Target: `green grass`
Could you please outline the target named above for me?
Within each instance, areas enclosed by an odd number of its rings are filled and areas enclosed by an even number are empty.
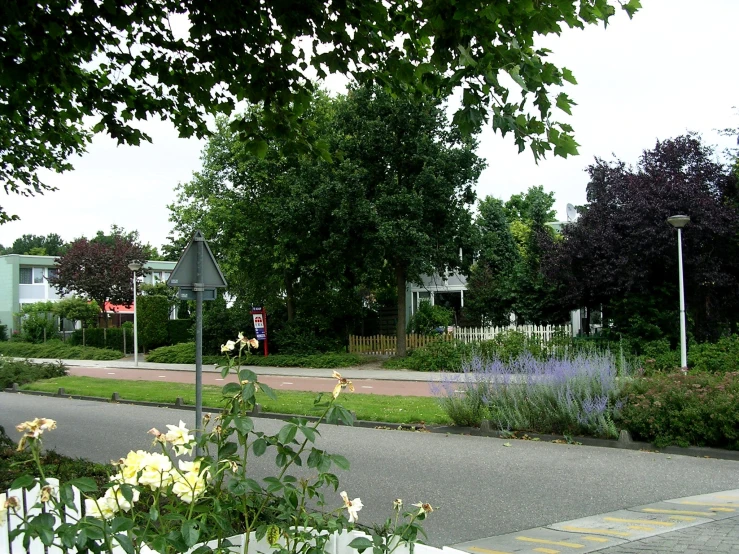
[[[177,397],[182,397],[185,403],[193,406],[195,397],[194,385],[174,383],[167,383],[167,387],[153,386],[151,381],[130,381],[67,376],[39,381],[25,385],[21,389],[48,392],[57,392],[58,388],[64,388],[66,394],[110,398],[115,391],[125,400],[173,403]],[[449,424],[451,421],[442,409],[437,399],[426,397],[389,396],[365,394],[343,393],[339,398],[339,403],[349,410],[354,411],[359,420],[375,421],[391,423],[408,423]],[[303,415],[319,415],[320,411],[312,407],[317,394],[313,392],[285,391],[278,391],[278,401],[271,400],[262,393],[257,393],[257,398],[264,411],[273,413]],[[221,387],[205,385],[203,389],[203,405],[209,407],[222,407]]]
[[[120,351],[93,347],[73,346],[68,345],[61,341],[56,340],[40,344],[21,342],[0,342],[0,354],[11,357],[30,358],[67,359],[90,360],[114,360],[121,359],[124,354]]]

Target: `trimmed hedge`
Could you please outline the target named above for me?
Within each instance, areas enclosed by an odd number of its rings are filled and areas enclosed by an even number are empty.
[[[72,346],[59,340],[54,340],[39,344],[12,341],[0,343],[0,354],[11,357],[30,358],[69,359],[94,360],[115,360],[123,357],[123,353],[116,350],[77,346]]]
[[[256,355],[245,356],[242,360],[244,365],[271,367],[336,368],[354,366],[374,361],[370,358],[353,354],[322,354],[300,355],[286,355],[279,354],[266,356]],[[167,347],[161,347],[150,352],[146,358],[146,362],[191,364],[195,363],[195,344],[191,342]],[[203,364],[224,364],[226,360],[225,355],[207,355],[203,354]]]
[[[67,340],[67,344],[74,346],[82,346],[100,348],[105,348],[124,351],[124,331],[125,333],[125,352],[133,352],[133,330],[125,328],[87,328],[75,330]]]
[[[138,343],[147,351],[167,344],[168,337],[168,325],[170,310],[170,301],[166,296],[156,295],[143,295],[138,298],[137,304],[138,320]]]
[[[167,320],[168,345],[174,345],[182,343],[192,342],[193,338],[193,332],[194,322],[189,319],[177,319],[173,320]]]
[[[637,379],[628,384],[623,392],[627,400],[622,410],[621,421],[637,440],[652,442],[659,447],[674,444],[685,447],[690,445],[723,448],[739,450],[739,372],[730,372],[721,374],[697,373],[683,374],[679,372],[662,374]]]
[[[28,361],[12,360],[0,356],[0,389],[10,388],[14,382],[21,385],[38,380],[64,376],[68,373],[66,367],[60,363],[46,363],[36,364]]]

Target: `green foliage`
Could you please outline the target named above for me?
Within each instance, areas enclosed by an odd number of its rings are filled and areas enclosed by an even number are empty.
[[[528,146],[537,160],[549,152],[564,157],[578,153],[571,126],[557,121],[555,109],[568,114],[574,102],[559,87],[577,82],[569,69],[552,64],[549,50],[535,47],[534,37],[561,33],[563,28],[607,23],[617,6],[605,0],[594,3],[558,2],[532,8],[529,3],[487,4],[481,9],[456,9],[453,26],[438,24],[450,20],[447,4],[404,3],[390,7],[372,0],[341,4],[319,0],[309,0],[293,5],[261,3],[246,11],[223,3],[215,10],[210,0],[191,0],[186,3],[152,2],[144,9],[112,9],[109,4],[83,3],[71,11],[67,3],[28,3],[5,11],[0,35],[8,65],[0,66],[4,74],[12,69],[14,77],[0,87],[0,140],[5,152],[0,178],[11,192],[29,195],[53,188],[39,180],[39,169],[62,172],[72,168],[67,158],[84,151],[93,133],[106,133],[120,143],[135,145],[150,139],[137,123],[156,116],[173,121],[182,137],[208,135],[208,118],[219,112],[232,117],[240,99],[268,107],[264,118],[234,117],[231,126],[243,135],[247,148],[257,156],[266,156],[272,136],[292,137],[295,150],[312,150],[330,160],[329,146],[312,135],[310,122],[303,119],[316,80],[331,74],[344,74],[357,81],[376,81],[397,92],[436,93],[444,97],[463,87],[462,103],[453,120],[467,136],[487,123],[504,135],[511,133],[520,151]],[[183,27],[196,30],[179,37],[164,23],[176,16],[183,18]],[[630,18],[639,6],[639,0],[621,4]],[[313,50],[296,47],[302,39],[313,44]],[[136,44],[136,49],[119,49],[120,44]],[[0,209],[0,222],[12,218]],[[235,75],[249,75],[249,79],[233,79]],[[276,22],[272,27],[262,27],[265,21]]]
[[[298,321],[285,324],[282,328],[270,333],[270,343],[275,346],[278,353],[284,355],[305,355],[341,351],[344,347],[341,341],[328,330],[319,328],[315,323],[318,318],[302,318]]]
[[[20,313],[16,314],[20,319],[21,323],[21,336],[24,341],[35,343],[40,343],[57,338],[59,329],[53,302],[38,302],[23,305]]]
[[[472,345],[455,339],[449,340],[444,338],[440,338],[427,345],[413,350],[405,359],[404,366],[410,369],[418,371],[435,372],[444,371],[457,372],[461,370],[462,362],[472,354],[473,349]]]
[[[444,307],[437,305],[433,305],[429,302],[424,301],[419,304],[418,308],[409,321],[407,330],[408,334],[434,335],[442,332],[446,332],[446,328],[452,323],[453,317],[452,311]]]
[[[265,356],[254,354],[245,357],[243,363],[247,365],[275,367],[335,368],[355,366],[372,361],[359,355],[351,354],[327,353],[325,354],[272,354]],[[195,343],[189,342],[155,349],[148,354],[146,360],[150,362],[164,363],[195,364]],[[207,355],[203,354],[203,364],[215,364],[223,361],[223,355]]]
[[[60,363],[44,363],[38,364],[23,360],[12,360],[6,357],[8,355],[3,351],[0,355],[0,390],[11,387],[14,382],[21,385],[38,380],[56,377],[65,376],[67,373],[66,367]]]
[[[72,321],[80,321],[84,327],[90,327],[96,325],[98,316],[100,312],[100,308],[95,300],[88,300],[78,297],[69,297],[60,300],[53,305],[55,313],[64,319]]]
[[[85,460],[80,458],[76,459],[61,455],[53,451],[48,451],[41,454],[39,462],[47,478],[55,478],[63,482],[83,477],[92,478],[99,487],[104,486],[109,480],[111,474],[110,467]],[[0,440],[0,490],[8,490],[15,479],[22,476],[33,462],[33,457],[27,452],[17,452],[15,448],[10,448]]]
[[[121,351],[91,347],[73,346],[58,340],[54,340],[41,344],[36,344],[10,341],[5,343],[0,343],[0,354],[13,357],[33,358],[96,360],[115,360],[124,357]]]
[[[171,306],[170,300],[166,296],[152,295],[142,295],[137,298],[138,336],[138,341],[140,346],[146,351],[166,344],[168,337],[168,324]]]
[[[688,363],[690,368],[696,371],[715,373],[730,372],[739,372],[739,335],[732,335],[727,337],[722,337],[715,343],[710,343],[690,344]]]
[[[681,446],[706,446],[739,450],[739,374],[732,372],[719,374],[701,373],[690,373],[686,375],[679,372],[659,374],[634,380],[625,390],[627,400],[622,413],[622,423],[631,432],[635,439],[653,442],[657,447],[675,444]]]
[[[189,342],[193,340],[194,328],[194,324],[192,320],[188,319],[177,319],[173,320],[168,320],[166,325],[167,327],[167,341],[169,345],[175,345],[181,343]]]
[[[81,346],[112,349],[123,352],[133,352],[133,330],[132,325],[128,327],[114,328],[88,328],[75,330],[69,337],[66,343],[71,346]],[[125,334],[125,345],[124,342],[124,332]]]
[[[0,341],[7,341],[8,339],[7,329],[7,325],[1,324],[0,325]]]
[[[5,250],[4,254],[25,254],[36,255],[59,256],[65,252],[67,245],[58,234],[52,233],[46,236],[26,234],[17,239],[13,242],[11,247]]]

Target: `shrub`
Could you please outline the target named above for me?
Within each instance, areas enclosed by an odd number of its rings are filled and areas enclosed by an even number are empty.
[[[88,328],[75,330],[70,336],[66,343],[72,346],[82,346],[100,348],[106,348],[129,352],[133,352],[133,332],[132,328],[120,327],[122,328]],[[125,346],[124,343],[124,332],[125,334]]]
[[[188,319],[167,320],[167,334],[168,338],[167,341],[169,345],[172,345],[189,342],[193,341],[193,320]]]
[[[11,387],[13,383],[24,384],[41,379],[45,379],[63,376],[67,373],[66,367],[60,363],[44,363],[38,364],[23,360],[13,360],[0,356],[0,389],[5,389]]]
[[[1,324],[0,325],[0,341],[7,341],[8,339],[7,329],[7,325]]]
[[[691,345],[688,358],[689,366],[697,371],[716,373],[727,372],[735,372],[739,371],[739,335],[732,335],[728,337],[722,337],[715,343],[704,343]]]
[[[464,373],[440,385],[436,391],[447,414],[459,425],[479,425],[483,416],[489,419],[501,430],[565,434],[585,434],[604,437],[617,437],[618,433],[614,421],[621,407],[620,396],[621,382],[613,356],[602,354],[581,354],[571,357],[552,358],[541,361],[528,354],[504,362],[497,360],[486,362],[477,355],[463,365]]]
[[[286,324],[280,329],[271,333],[271,342],[280,354],[295,355],[306,355],[340,351],[344,348],[340,340],[323,329],[318,328],[314,322],[302,320]]]
[[[55,316],[52,302],[37,302],[39,303],[25,304],[19,314],[21,323],[21,335],[24,341],[35,343],[41,343],[47,340],[52,340],[58,336],[58,324],[56,314]]]
[[[169,321],[170,307],[170,301],[166,296],[154,295],[143,295],[137,298],[138,336],[138,344],[146,350],[158,347],[167,344],[168,334],[167,322]]]
[[[424,335],[437,334],[444,331],[453,321],[453,315],[452,311],[444,307],[437,305],[433,305],[429,302],[420,302],[417,310],[410,319],[408,323],[407,330],[408,334],[422,334]]]
[[[75,459],[60,455],[53,451],[42,452],[39,460],[45,476],[59,479],[62,482],[84,477],[93,479],[100,488],[109,483],[110,473],[108,466],[98,464],[82,459]],[[0,490],[8,490],[15,479],[23,475],[33,463],[32,455],[28,452],[16,452],[16,448],[4,448],[0,447]]]
[[[0,343],[0,354],[13,357],[32,358],[69,359],[106,360],[113,360],[123,358],[123,353],[115,350],[76,346],[72,346],[59,340],[55,340],[42,344],[36,344],[20,342],[12,342]]]
[[[636,379],[625,388],[627,399],[620,419],[636,439],[652,442],[658,447],[674,444],[681,446],[693,445],[725,448],[739,450],[739,373],[733,372],[715,374],[694,372],[686,375],[677,372]]]
[[[281,354],[265,356],[257,355],[246,356],[242,361],[246,365],[272,367],[336,368],[354,366],[371,361],[373,359],[352,354],[336,354],[286,355]],[[161,347],[150,352],[145,361],[159,363],[170,363],[191,364],[195,363],[195,344],[191,342],[165,347]],[[223,355],[203,355],[203,364],[210,364],[223,363],[224,359]]]
[[[465,359],[469,358],[473,350],[473,345],[455,339],[451,340],[440,338],[430,343],[411,352],[405,361],[405,367],[412,370],[433,372],[446,371],[457,372],[461,370],[462,364]]]

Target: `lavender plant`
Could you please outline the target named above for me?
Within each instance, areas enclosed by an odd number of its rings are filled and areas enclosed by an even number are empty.
[[[628,373],[627,367],[619,370],[613,356],[608,353],[591,352],[538,360],[528,352],[506,362],[496,358],[488,362],[476,355],[463,364],[463,372],[438,385],[436,392],[446,412],[457,425],[479,425],[482,419],[489,419],[501,430],[596,436],[617,438],[618,432],[613,420],[621,408],[620,393]]]

